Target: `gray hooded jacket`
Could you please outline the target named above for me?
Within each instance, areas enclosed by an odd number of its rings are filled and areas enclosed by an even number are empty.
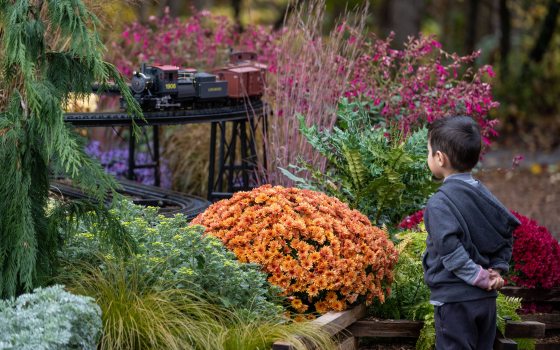
[[[490,268],[508,271],[512,250],[512,232],[520,223],[480,182],[473,186],[460,179],[448,178],[440,188],[429,200],[424,215],[424,220],[428,234],[426,251],[423,258],[424,278],[431,291],[431,300],[443,303],[474,300],[497,296],[496,291],[487,291],[476,284],[481,270]]]

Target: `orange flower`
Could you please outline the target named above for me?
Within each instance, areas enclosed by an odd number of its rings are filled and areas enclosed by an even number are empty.
[[[332,291],[331,291],[329,292],[328,292],[326,297],[325,299],[328,303],[332,303],[338,300],[336,293]]]
[[[335,311],[343,311],[346,307],[346,306],[345,302],[341,301],[342,300],[338,300],[331,303],[329,304],[331,308]]]
[[[323,301],[319,301],[314,304],[315,308],[316,311],[321,314],[324,313],[326,313],[329,309],[329,307],[327,303]]]
[[[308,306],[303,304],[301,300],[297,298],[295,298],[295,299],[291,301],[291,305],[297,312],[301,313],[305,312],[308,308]]]
[[[307,295],[308,293],[309,297],[313,297],[319,294],[319,288],[315,285],[310,285],[307,290]]]
[[[191,224],[199,224],[206,227],[206,233],[220,238],[229,249],[233,251],[240,261],[258,263],[262,265],[263,270],[269,274],[269,282],[283,288],[285,296],[299,296],[292,300],[291,307],[296,312],[305,312],[312,306],[319,314],[331,310],[340,310],[360,299],[371,303],[374,299],[384,300],[384,287],[392,282],[392,270],[397,260],[397,253],[386,232],[371,225],[367,217],[336,199],[319,192],[266,185],[248,192],[238,192],[229,199],[217,202],[193,220]]]

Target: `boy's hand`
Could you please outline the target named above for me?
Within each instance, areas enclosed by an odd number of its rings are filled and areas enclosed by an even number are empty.
[[[504,285],[504,281],[500,274],[499,270],[494,270],[490,268],[488,271],[490,274],[490,282],[489,286],[488,291],[493,290],[500,290]]]

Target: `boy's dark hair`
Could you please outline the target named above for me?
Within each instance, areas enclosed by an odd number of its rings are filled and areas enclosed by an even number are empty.
[[[471,118],[467,116],[452,116],[439,119],[430,124],[428,128],[428,141],[432,149],[433,156],[438,151],[447,155],[453,169],[462,172],[468,171],[475,167],[480,157],[481,145],[481,138],[479,125]]]

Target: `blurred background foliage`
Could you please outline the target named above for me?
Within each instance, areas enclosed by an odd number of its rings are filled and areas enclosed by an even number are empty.
[[[560,13],[560,0],[372,0],[370,4],[366,26],[380,37],[385,37],[391,32],[395,33],[394,45],[398,47],[410,36],[416,36],[420,33],[435,35],[446,51],[466,55],[476,50],[483,50],[475,65],[490,64],[494,66],[498,79],[494,81],[494,92],[502,107],[492,113],[503,121],[502,129],[509,137],[509,141],[531,143],[530,147],[547,148],[558,146],[559,140],[554,137],[560,130],[558,97],[560,92],[560,30],[558,30]],[[260,24],[281,28],[284,22],[285,13],[293,10],[295,1],[283,0],[109,0],[101,6],[91,1],[107,24],[103,30],[107,43],[119,36],[127,25],[135,21],[146,23],[151,16],[161,17],[168,7],[170,16],[186,17],[197,11],[208,10],[214,14],[230,17],[241,31],[249,25]],[[362,0],[327,0],[324,31],[328,34],[339,15],[366,2]]]
[[[471,65],[476,69],[490,64],[496,75],[492,81],[494,98],[501,106],[490,111],[488,117],[499,119],[501,123],[498,129],[501,135],[494,145],[526,150],[552,151],[560,146],[560,105],[557,100],[560,95],[560,0],[370,0],[364,28],[382,38],[394,33],[391,45],[400,50],[409,36],[433,35],[446,51],[465,56],[480,50],[480,54]],[[301,1],[277,0],[112,0],[101,3],[88,0],[105,25],[101,30],[108,48],[107,61],[135,63],[138,57],[130,54],[132,47],[123,46],[123,35],[131,28],[165,28],[166,18],[212,18],[211,22],[222,16],[229,18],[239,35],[225,39],[214,52],[206,52],[203,60],[215,60],[220,64],[221,50],[227,46],[227,40],[239,44],[246,43],[253,35],[256,24],[270,29],[259,32],[260,38],[254,39],[256,45],[267,41],[263,38],[276,30],[281,32],[287,14],[294,13]],[[191,147],[192,152],[173,152],[179,146],[202,140],[207,131],[204,125],[165,127],[164,152],[173,175],[173,189],[196,194],[204,194],[206,162],[206,142],[197,147]],[[362,16],[366,0],[326,0],[326,9],[322,18],[322,31],[327,40],[341,16]],[[174,51],[193,51],[171,42],[169,57],[187,57],[191,53]],[[207,41],[215,40],[216,32],[201,21],[202,35],[207,31]],[[145,51],[158,51],[157,44]],[[192,171],[195,162],[201,173]],[[357,18],[341,18],[350,23]]]

